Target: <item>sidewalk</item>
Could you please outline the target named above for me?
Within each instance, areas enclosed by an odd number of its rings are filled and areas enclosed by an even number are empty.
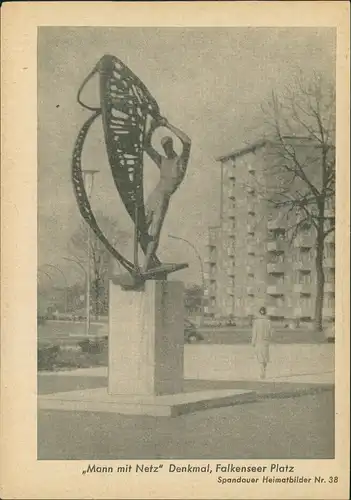
[[[236,383],[243,385],[246,382],[259,382],[263,384],[280,383],[289,383],[293,384],[295,383],[318,384],[334,384],[334,371],[321,371],[318,373],[298,373],[287,376],[280,376],[271,377],[267,376],[263,382],[258,378],[251,377],[246,380],[241,380]],[[92,368],[85,368],[70,370],[65,370],[54,372],[39,372],[39,376],[50,377],[58,377],[62,376],[67,377],[75,377],[108,378],[108,367],[94,367]],[[184,380],[195,380],[187,376]]]
[[[247,380],[204,380],[184,378],[184,392],[188,392],[218,389],[232,389],[251,390],[256,392],[256,402],[265,399],[288,398],[334,390],[334,371],[322,371],[319,373],[309,373],[271,378],[268,377],[264,380],[255,379]],[[47,373],[43,372],[38,374],[38,393],[43,394],[106,387],[108,383],[107,374],[107,367],[99,367]]]

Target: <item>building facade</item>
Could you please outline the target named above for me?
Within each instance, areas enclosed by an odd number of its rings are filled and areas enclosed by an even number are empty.
[[[274,320],[295,323],[309,322],[313,319],[316,293],[315,249],[315,229],[308,224],[299,225],[298,233],[292,239],[289,229],[293,220],[298,221],[299,214],[290,214],[288,219],[282,209],[278,209],[267,201],[267,194],[279,175],[272,177],[268,173],[272,158],[271,144],[263,141],[220,158],[221,178],[220,218],[218,226],[209,228],[207,258],[205,264],[205,293],[207,297],[206,313],[211,317],[234,318],[240,322],[255,316],[262,305],[266,306],[269,316]],[[334,316],[335,292],[335,252],[334,231],[325,238],[324,257],[324,317],[331,320]],[[333,206],[327,206],[324,215],[333,224],[335,215]],[[306,157],[307,148],[312,149],[302,142],[298,147]],[[283,171],[279,181],[284,182]]]

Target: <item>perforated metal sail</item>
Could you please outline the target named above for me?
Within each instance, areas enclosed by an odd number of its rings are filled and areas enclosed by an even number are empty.
[[[143,148],[147,116],[150,115],[155,118],[160,115],[159,106],[146,87],[140,80],[124,63],[114,56],[105,55],[99,62],[100,82],[100,93],[103,124],[108,156],[114,181],[123,202],[132,220],[137,223],[140,233],[146,233],[146,228],[143,189]]]
[[[80,131],[75,144],[72,162],[72,178],[75,195],[81,214],[97,236],[116,259],[130,272],[135,274],[137,270],[135,266],[120,254],[107,239],[99,227],[92,211],[85,189],[81,163],[82,151],[87,134],[92,124],[98,116],[102,115],[104,133],[108,158],[114,182],[124,205],[137,228],[138,237],[141,247],[145,252],[148,241],[148,236],[145,215],[143,188],[143,147],[147,117],[149,115],[155,118],[160,114],[158,105],[144,84],[124,63],[114,56],[104,55],[91,72],[85,79],[78,92],[78,102],[87,109],[94,111],[93,115],[86,121]],[[83,103],[79,97],[85,85],[96,72],[100,74],[100,107],[94,108]]]

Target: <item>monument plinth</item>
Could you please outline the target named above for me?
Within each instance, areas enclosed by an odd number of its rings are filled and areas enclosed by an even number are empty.
[[[124,288],[110,280],[109,350],[108,391],[110,395],[162,395],[182,392],[183,388],[184,317],[183,296],[183,283],[178,281],[156,280],[150,280],[145,282],[143,289],[139,291],[122,289]]]

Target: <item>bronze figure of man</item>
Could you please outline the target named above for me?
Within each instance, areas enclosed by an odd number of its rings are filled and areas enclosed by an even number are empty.
[[[171,196],[177,189],[181,183],[185,175],[190,153],[191,141],[187,135],[172,125],[165,118],[161,117],[151,122],[150,128],[145,138],[144,148],[147,153],[156,164],[160,171],[160,178],[158,183],[147,200],[145,205],[146,219],[150,241],[148,244],[145,260],[142,272],[148,271],[153,263],[159,243],[161,231]],[[168,136],[162,138],[161,143],[165,153],[165,156],[159,154],[152,146],[151,142],[154,131],[161,126],[166,127],[179,138],[182,143],[183,149],[180,155],[176,153],[173,147],[173,139]]]

